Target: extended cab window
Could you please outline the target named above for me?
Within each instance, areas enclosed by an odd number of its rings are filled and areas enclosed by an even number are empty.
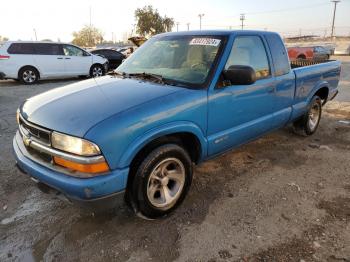
[[[84,51],[81,49],[74,46],[68,45],[64,45],[63,47],[64,55],[67,56],[84,56]]]
[[[266,39],[270,48],[271,52],[275,70],[275,76],[279,76],[287,74],[290,72],[290,65],[286,49],[284,44],[278,34],[271,34],[266,36]]]
[[[263,43],[260,37],[256,36],[239,36],[235,38],[231,52],[227,62],[224,69],[228,69],[232,65],[242,65],[251,66],[255,71],[257,80],[268,77],[271,73],[267,56],[265,48]]]

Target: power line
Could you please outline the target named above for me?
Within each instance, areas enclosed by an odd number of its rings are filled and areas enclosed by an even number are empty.
[[[315,6],[320,6],[329,5],[329,3],[325,3],[324,2],[320,3],[311,5],[300,6],[298,7],[290,8],[278,9],[265,11],[257,12],[251,12],[245,13],[251,15],[263,14],[279,12],[287,12],[297,10],[307,9],[317,7]]]

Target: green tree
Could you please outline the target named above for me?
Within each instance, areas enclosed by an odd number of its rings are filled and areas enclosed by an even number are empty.
[[[149,5],[142,8],[139,8],[135,10],[135,17],[137,21],[137,33],[138,33],[142,36],[153,35],[165,32],[167,32],[171,31],[171,30],[174,25],[174,19],[166,16],[162,17],[159,13],[157,9],[152,9],[154,8],[150,5]]]
[[[84,47],[93,47],[97,45],[98,44],[103,42],[103,35],[101,31],[97,28],[93,26],[89,26],[87,25],[78,32],[73,32],[73,36],[74,38],[72,42],[73,44]]]

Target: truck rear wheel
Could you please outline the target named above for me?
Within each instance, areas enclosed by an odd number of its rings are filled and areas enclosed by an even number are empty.
[[[314,96],[311,100],[310,105],[309,103],[308,111],[298,120],[293,123],[294,128],[295,132],[299,134],[301,133],[305,135],[311,135],[316,132],[317,129],[321,118],[322,110],[322,102],[320,97],[316,96]]]
[[[187,152],[181,146],[174,144],[166,144],[155,149],[142,161],[138,168],[130,188],[128,189],[130,196],[129,200],[134,208],[136,212],[140,212],[144,216],[151,219],[164,216],[174,210],[184,199],[190,187],[192,180],[192,164],[191,159]]]

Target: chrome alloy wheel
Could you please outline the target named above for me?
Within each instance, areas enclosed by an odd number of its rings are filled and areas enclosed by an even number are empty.
[[[317,127],[320,117],[320,113],[321,107],[320,109],[320,104],[316,103],[314,103],[311,108],[309,112],[308,123],[310,130],[312,131]]]
[[[99,77],[103,75],[103,69],[101,67],[97,66],[95,66],[94,68],[93,66],[92,72],[92,76],[95,77]]]
[[[35,81],[37,77],[34,71],[30,69],[28,69],[24,71],[22,77],[24,82],[28,83],[32,83],[35,82]]]
[[[158,208],[167,209],[171,208],[176,202],[180,196],[185,184],[185,168],[183,164],[179,159],[175,158],[167,158],[160,162],[153,170],[149,177],[147,187],[147,196],[150,203],[154,206]]]

